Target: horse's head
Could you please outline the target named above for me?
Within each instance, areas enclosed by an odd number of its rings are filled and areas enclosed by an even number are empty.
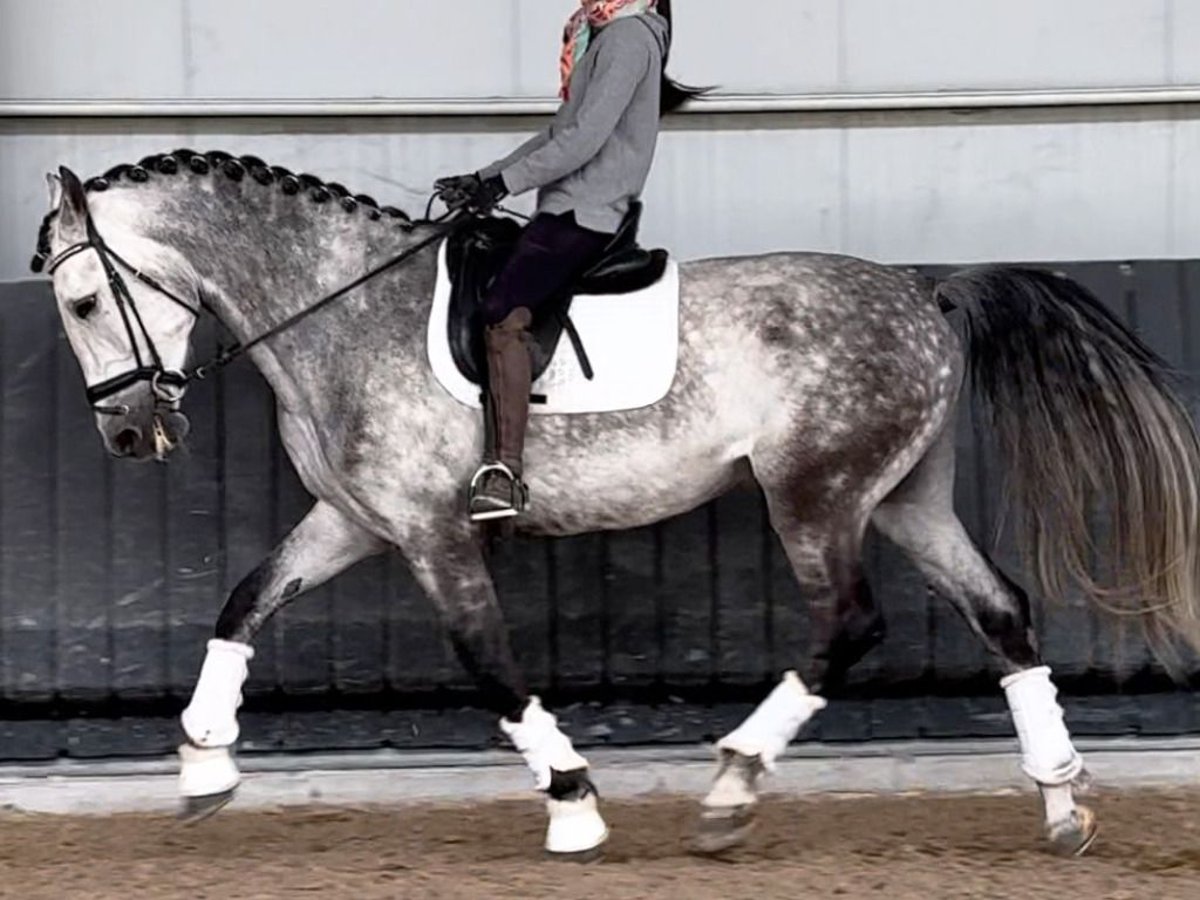
[[[87,385],[87,394],[103,441],[111,455],[139,460],[162,459],[185,438],[189,424],[178,408],[187,384],[183,372],[199,307],[199,280],[180,254],[143,234],[138,224],[149,214],[132,190],[113,190],[89,195],[76,175],[62,167],[57,175],[50,175],[51,211],[45,222],[35,265],[51,274],[60,318]]]

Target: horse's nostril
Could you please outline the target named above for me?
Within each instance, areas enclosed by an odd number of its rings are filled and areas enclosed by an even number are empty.
[[[115,437],[113,442],[117,455],[122,456],[129,456],[133,454],[141,437],[141,432],[138,428],[128,427],[121,430]]]

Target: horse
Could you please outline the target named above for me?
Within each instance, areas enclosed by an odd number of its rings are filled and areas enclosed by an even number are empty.
[[[809,639],[761,705],[716,744],[712,787],[696,806],[695,849],[718,853],[746,838],[764,781],[806,722],[834,698],[849,669],[885,637],[884,618],[864,578],[860,547],[870,525],[904,550],[999,662],[1026,773],[1040,790],[1049,845],[1065,853],[1083,853],[1096,833],[1095,816],[1074,797],[1088,773],[1071,740],[1031,623],[1029,594],[974,545],[953,509],[954,417],[969,382],[980,396],[1006,460],[1008,492],[1039,591],[1049,602],[1075,590],[1105,609],[1134,613],[1162,648],[1200,644],[1198,470],[1200,442],[1165,365],[1082,286],[1053,272],[997,264],[964,269],[940,279],[846,255],[784,252],[680,263],[677,368],[666,397],[642,409],[533,417],[526,446],[532,505],[513,527],[521,534],[559,536],[643,526],[692,510],[740,484],[756,483],[765,497],[769,519],[812,612]],[[121,165],[85,183],[66,166],[48,177],[52,195],[33,268],[49,270],[64,330],[81,368],[102,443],[117,458],[166,460],[185,437],[190,335],[200,315],[213,315],[237,340],[276,394],[281,441],[314,504],[304,518],[233,591],[219,614],[191,700],[182,715],[179,786],[185,816],[208,816],[232,797],[240,778],[230,751],[238,739],[237,711],[257,631],[281,607],[370,555],[398,549],[437,611],[460,661],[528,767],[548,811],[545,850],[558,859],[598,853],[609,835],[590,768],[518,671],[485,557],[486,533],[467,520],[465,487],[485,439],[480,415],[449,395],[431,374],[425,335],[444,224],[409,217],[343,187],[243,156],[183,149]],[[1103,550],[1118,579],[1101,581],[1090,571],[1089,503],[1103,495],[1113,520]],[[314,293],[347,285],[324,301],[314,313]]]

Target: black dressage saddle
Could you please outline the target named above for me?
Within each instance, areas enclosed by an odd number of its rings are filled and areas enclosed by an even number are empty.
[[[522,228],[510,217],[481,217],[461,225],[447,240],[447,265],[452,287],[448,319],[448,337],[453,360],[464,377],[478,386],[486,382],[486,362],[481,311],[482,298],[511,255]],[[641,290],[662,279],[670,255],[663,249],[646,250],[637,244],[642,205],[635,202],[598,262],[579,277],[558,299],[546,305],[533,322],[533,377],[535,382],[550,364],[565,330],[588,380],[594,376],[581,339],[568,314],[575,295],[621,295]]]

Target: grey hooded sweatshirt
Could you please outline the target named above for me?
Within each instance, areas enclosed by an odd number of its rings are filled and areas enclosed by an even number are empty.
[[[560,108],[552,124],[507,157],[479,171],[484,180],[500,173],[510,193],[515,195],[539,188],[537,211],[555,214],[574,212],[579,226],[613,234],[644,187],[653,161],[660,124],[661,79],[670,30],[665,18],[651,12],[616,20],[594,32],[591,43],[572,75],[568,100]]]

